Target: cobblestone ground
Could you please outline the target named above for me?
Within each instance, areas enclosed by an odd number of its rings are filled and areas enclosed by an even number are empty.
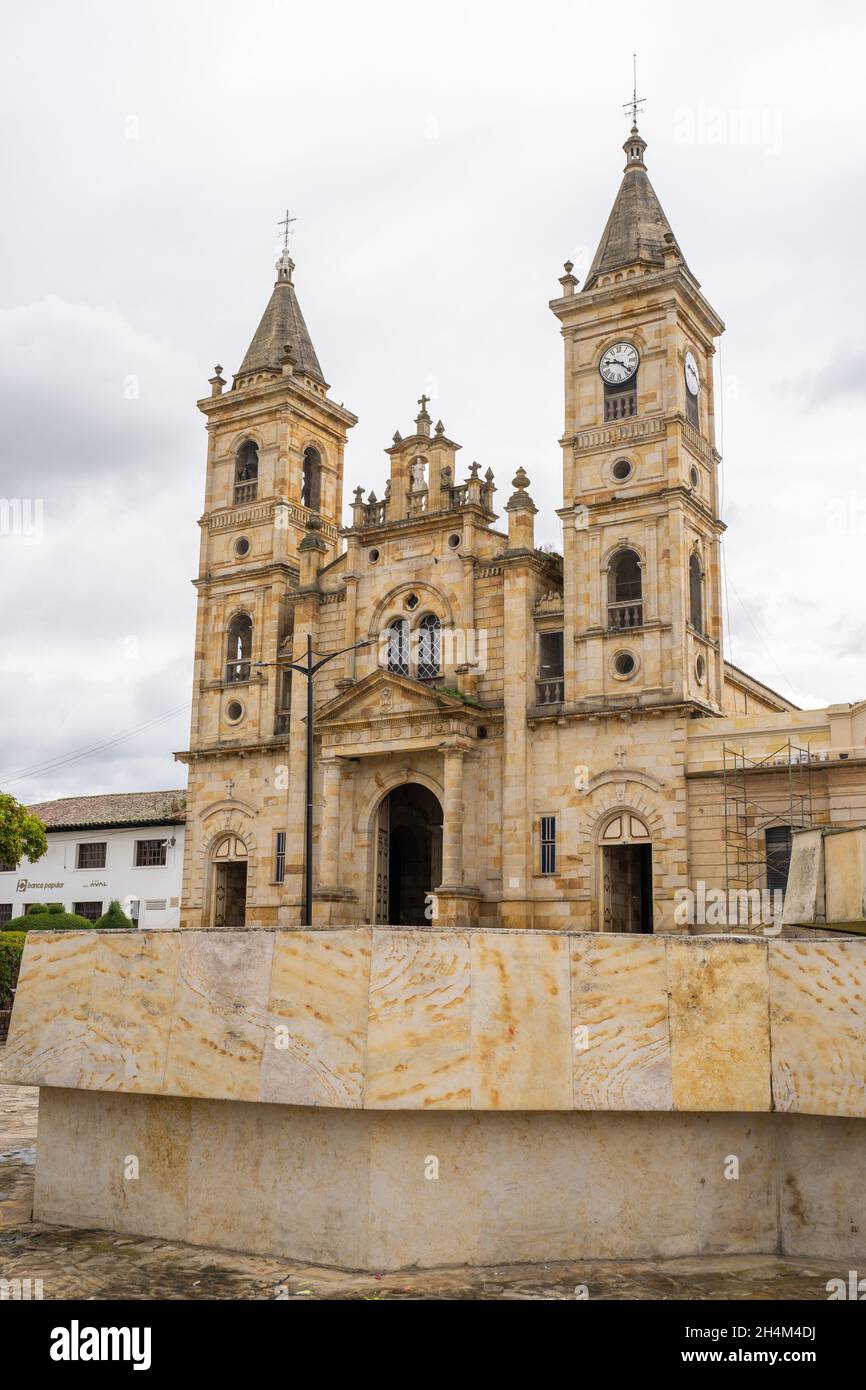
[[[30,1221],[37,1135],[38,1090],[0,1086],[0,1278],[42,1278],[44,1298],[108,1299],[523,1300],[572,1300],[577,1286],[586,1285],[590,1299],[692,1300],[731,1299],[827,1300],[826,1282],[840,1271],[818,1262],[779,1259],[767,1256],[708,1257],[657,1262],[583,1262],[492,1268],[454,1268],[381,1274],[357,1273],[288,1263],[277,1258],[253,1256],[107,1232],[44,1226]]]

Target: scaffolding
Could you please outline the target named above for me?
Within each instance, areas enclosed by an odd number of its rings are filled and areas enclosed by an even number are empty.
[[[788,827],[792,830],[810,828],[813,823],[812,798],[813,757],[809,745],[797,746],[789,739],[772,753],[758,758],[751,757],[741,748],[723,747],[723,779],[726,891],[759,889],[768,886],[768,858],[765,832],[775,826]],[[774,773],[787,777],[781,788]]]

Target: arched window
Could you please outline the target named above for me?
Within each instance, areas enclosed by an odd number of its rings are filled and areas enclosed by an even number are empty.
[[[319,451],[310,445],[304,452],[303,463],[301,501],[303,505],[315,511],[319,510],[321,503],[321,459]]]
[[[248,681],[250,677],[250,662],[252,647],[252,620],[247,613],[238,613],[230,622],[227,639],[226,682]]]
[[[438,677],[441,673],[441,626],[438,618],[429,614],[423,617],[418,627],[418,647],[417,674],[419,679],[426,680]]]
[[[689,560],[689,600],[690,620],[693,627],[699,632],[703,633],[704,629],[703,620],[703,612],[702,573],[700,560],[697,554],[693,552]]]
[[[258,454],[258,447],[253,440],[247,440],[241,445],[236,458],[234,488],[234,505],[245,504],[256,500],[259,461]]]
[[[614,557],[609,570],[608,627],[614,629],[624,629],[640,626],[643,620],[642,577],[639,557],[633,549],[622,549]]]
[[[409,625],[405,619],[397,619],[390,626],[388,630],[387,653],[387,667],[390,672],[403,675],[409,675]]]

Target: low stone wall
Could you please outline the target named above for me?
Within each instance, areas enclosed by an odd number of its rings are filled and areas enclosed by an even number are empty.
[[[35,1216],[42,1221],[122,1231],[350,1268],[385,1269],[418,1266],[782,1251],[838,1260],[842,1276],[866,1259],[866,1139],[863,1121],[788,1115],[642,1113],[375,1112],[46,1089],[41,1090]],[[137,1162],[137,1177],[129,1177],[131,1157]]]
[[[27,940],[1,1079],[41,1087],[35,1215],[44,1221],[108,1228],[354,1267],[771,1251],[863,1260],[866,1250],[866,940],[840,937],[800,940],[361,927],[313,931],[34,933]]]
[[[34,933],[27,940],[2,1074],[4,1081],[51,1087],[354,1109],[433,1110],[785,1111],[866,1117],[866,941],[859,939],[775,940],[359,927],[305,931]]]

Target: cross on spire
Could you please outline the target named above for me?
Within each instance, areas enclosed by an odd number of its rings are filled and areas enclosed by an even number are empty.
[[[432,398],[423,393],[421,398],[419,398],[418,403],[421,407],[422,413],[426,413],[426,407],[429,402]]]
[[[636,129],[638,112],[645,106],[646,99],[637,97],[636,66],[636,53],[633,53],[633,91],[632,100],[622,105],[625,112],[631,111],[632,123],[632,127]]]
[[[283,229],[284,235],[284,250],[288,250],[290,232],[292,225],[298,220],[294,217],[290,217],[288,207],[284,218],[278,221],[277,225]]]

